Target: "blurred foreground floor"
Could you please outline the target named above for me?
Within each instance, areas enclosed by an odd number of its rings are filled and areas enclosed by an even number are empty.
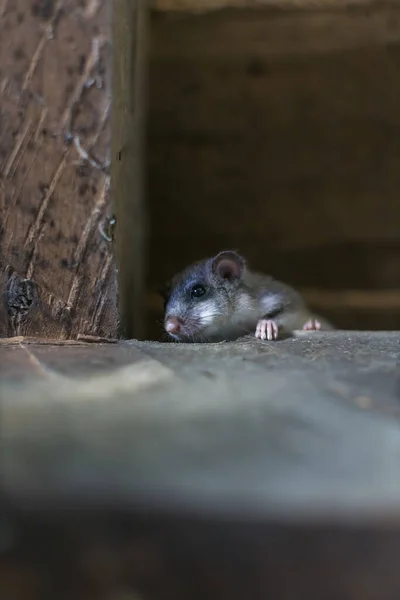
[[[21,339],[0,342],[0,387],[1,409],[0,468],[0,569],[0,584],[8,600],[60,598],[79,600],[199,599],[246,600],[307,598],[326,599],[382,600],[400,598],[400,573],[397,566],[400,542],[400,333],[318,332],[297,334],[296,338],[270,343],[247,338],[235,343],[207,345],[162,344],[131,341],[116,344],[52,343]]]

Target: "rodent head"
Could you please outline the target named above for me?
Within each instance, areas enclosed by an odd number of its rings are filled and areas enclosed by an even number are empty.
[[[245,260],[234,251],[222,251],[217,256],[197,263],[186,269],[181,273],[173,278],[164,291],[165,310],[164,327],[167,333],[177,341],[204,341],[213,340],[229,320],[234,308],[234,292],[240,284],[245,268]]]

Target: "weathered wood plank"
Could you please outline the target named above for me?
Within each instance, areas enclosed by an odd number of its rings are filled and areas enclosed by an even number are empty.
[[[0,346],[0,381],[4,382],[8,380],[16,381],[19,383],[28,379],[30,380],[33,378],[46,376],[45,370],[41,366],[39,361],[35,359],[31,352],[20,344],[4,345]]]
[[[173,12],[182,12],[199,14],[210,11],[233,8],[238,9],[250,9],[255,10],[264,8],[297,10],[302,9],[328,9],[346,7],[369,6],[375,4],[374,0],[150,0],[150,4],[151,8],[158,11]]]
[[[293,339],[268,344],[248,339],[229,344],[164,344],[133,342],[100,346],[62,345],[48,349],[62,357],[75,350],[109,357],[101,376],[95,369],[89,379],[81,378],[80,363],[70,364],[69,376],[22,387],[0,385],[2,428],[0,439],[0,585],[9,600],[38,600],[54,598],[69,600],[249,600],[308,598],[354,600],[397,600],[400,583],[398,556],[400,549],[400,441],[399,382],[400,334],[336,332],[327,334],[303,332]],[[143,360],[120,368],[108,353],[119,355],[120,349],[142,353]],[[147,385],[134,385],[148,368]],[[28,346],[35,355],[46,346]]]
[[[1,382],[2,428],[0,461],[1,485],[17,500],[39,498],[101,503],[114,499],[114,489],[119,489],[126,500],[146,498],[153,503],[180,489],[176,502],[189,503],[193,508],[208,505],[225,512],[238,510],[235,499],[266,514],[349,514],[400,508],[400,472],[397,468],[400,445],[399,373],[400,333],[301,332],[294,338],[274,343],[260,342],[251,337],[235,343],[217,344],[160,344],[144,342],[126,342],[119,345],[29,346],[29,353],[46,368],[61,375],[23,387]],[[81,469],[85,471],[94,460],[90,478],[75,486],[75,446],[79,447]],[[39,471],[48,475],[38,482],[35,474]],[[82,377],[82,363],[86,363],[87,378]],[[68,453],[64,444],[67,439],[71,440]],[[225,502],[228,494],[232,502],[229,508]],[[296,488],[301,473],[302,485]]]
[[[39,345],[35,344],[29,344],[28,349],[31,355],[45,368],[63,376],[82,377],[90,375],[99,375],[112,370],[136,363],[141,360],[146,360],[146,356],[134,347],[110,344],[84,344],[59,347],[48,343]]]
[[[174,371],[149,355],[144,349],[131,345],[124,345],[116,343],[104,343],[49,340],[29,338],[12,338],[8,340],[4,339],[0,344],[0,399],[6,400],[9,392],[17,396],[26,391],[22,384],[41,378],[48,379],[50,386],[61,392],[67,386],[78,401],[92,397],[93,391],[97,389],[97,397],[109,398],[115,394],[133,391],[169,382],[176,377]]]
[[[117,217],[116,230],[116,256],[118,265],[119,285],[119,309],[121,321],[121,333],[126,337],[139,337],[143,336],[144,291],[145,279],[147,227],[146,213],[143,194],[144,180],[143,181],[144,123],[146,112],[146,73],[147,5],[144,0],[115,0],[114,7],[113,37],[114,41],[113,86],[114,99],[112,117],[112,170],[114,209]]]
[[[348,51],[356,48],[397,43],[400,39],[400,25],[397,18],[400,8],[396,3],[371,3],[367,11],[363,5],[350,11],[347,1],[341,10],[330,10],[329,5],[314,6],[314,10],[308,11],[297,10],[272,12],[267,9],[251,10],[226,10],[204,15],[153,13],[153,25],[156,36],[152,52],[158,56],[159,60],[181,57],[189,61],[196,60],[247,59],[261,56],[266,60],[297,56],[301,57],[330,52]]]
[[[400,550],[398,524],[392,522],[376,523],[354,526],[327,523],[315,524],[218,520],[211,515],[203,517],[182,514],[124,513],[110,511],[94,514],[90,511],[64,510],[62,520],[59,512],[49,507],[47,519],[44,514],[29,514],[20,519],[16,516],[12,522],[16,529],[28,529],[20,545],[8,553],[0,563],[0,582],[8,600],[43,600],[55,595],[66,600],[201,600],[246,600],[250,594],[253,600],[264,600],[272,595],[275,600],[291,600],[298,595],[316,600],[326,600],[328,588],[331,597],[343,600],[397,600],[399,580],[396,558]]]
[[[5,304],[0,335],[39,335],[63,338],[82,333],[115,336],[117,328],[115,271],[111,248],[98,231],[109,210],[109,114],[111,94],[110,75],[110,42],[111,14],[109,3],[104,0],[83,4],[76,0],[67,3],[62,0],[44,2],[16,1],[3,3],[0,20],[1,93],[0,114],[0,216],[1,220],[0,277]]]

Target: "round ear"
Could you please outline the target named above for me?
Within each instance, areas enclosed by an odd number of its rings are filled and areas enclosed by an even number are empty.
[[[240,255],[233,251],[222,251],[212,260],[212,269],[214,274],[219,277],[230,281],[240,279],[243,274],[245,266],[245,261]]]

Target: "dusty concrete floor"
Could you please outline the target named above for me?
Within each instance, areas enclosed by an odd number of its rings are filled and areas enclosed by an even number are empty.
[[[53,344],[22,340],[0,345],[0,396],[2,400],[1,472],[3,484],[11,494],[104,497],[118,489],[123,501],[165,502],[169,497],[179,503],[224,510],[235,505],[263,511],[344,510],[400,510],[400,333],[334,332],[326,333],[299,333],[295,338],[273,343],[246,338],[235,343],[208,345],[163,344],[129,341],[118,344]],[[75,468],[78,455],[80,463],[79,473]]]

